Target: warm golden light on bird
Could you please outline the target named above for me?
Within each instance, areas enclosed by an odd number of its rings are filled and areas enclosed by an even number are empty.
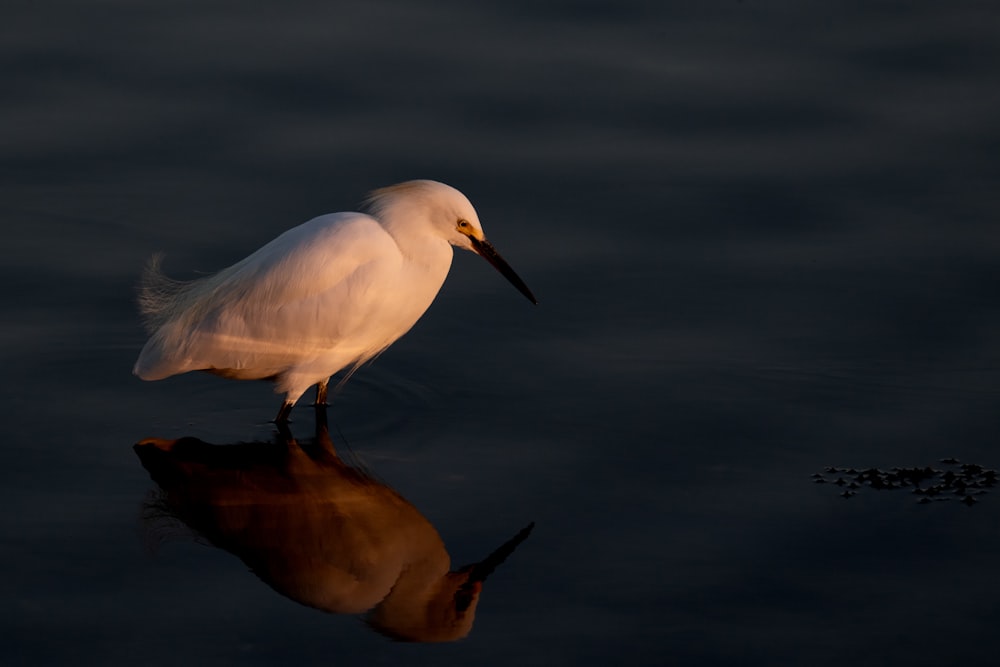
[[[289,230],[239,262],[211,276],[190,282],[174,281],[161,274],[158,257],[151,261],[141,283],[139,301],[150,335],[132,371],[143,380],[157,380],[198,369],[232,379],[271,380],[284,399],[275,421],[286,422],[291,408],[310,386],[317,385],[317,404],[325,403],[328,379],[345,368],[348,376],[407,332],[430,306],[449,272],[454,246],[480,254],[533,303],[537,302],[532,292],[486,239],[474,207],[460,191],[439,182],[419,179],[373,191],[361,212],[340,212],[321,216]]]

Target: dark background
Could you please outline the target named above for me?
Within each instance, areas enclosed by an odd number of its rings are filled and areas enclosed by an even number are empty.
[[[0,468],[0,662],[7,664],[588,664],[996,664],[1000,498],[919,505],[907,491],[862,491],[848,501],[810,477],[828,466],[925,466],[947,457],[997,467],[1000,384],[1000,29],[995,5],[971,2],[504,2],[14,2],[0,10],[0,244],[3,464]],[[190,375],[146,385],[129,374],[143,339],[132,288],[147,256],[162,250],[168,273],[186,279],[230,265],[290,226],[324,212],[352,209],[369,189],[411,178],[441,179],[463,190],[476,205],[488,235],[540,298],[535,309],[479,259],[463,253],[435,304],[414,330],[345,386],[330,410],[334,438],[435,524],[456,563],[474,561],[533,519],[536,531],[486,585],[471,636],[450,645],[398,645],[372,632],[355,617],[326,615],[298,605],[262,585],[236,557],[181,536],[154,548],[139,516],[153,484],[130,447],[141,438],[193,436],[219,444],[271,438],[278,400],[266,385]],[[292,428],[310,432],[313,416],[302,407]]]

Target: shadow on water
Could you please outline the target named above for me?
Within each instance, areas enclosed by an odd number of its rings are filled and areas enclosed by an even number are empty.
[[[437,642],[458,640],[471,632],[483,582],[531,533],[533,522],[481,561],[452,571],[446,547],[432,524],[400,494],[358,467],[349,466],[337,455],[325,425],[319,420],[315,442],[301,446],[286,428],[273,441],[215,445],[190,437],[171,440],[148,438],[134,445],[142,464],[162,491],[146,508],[147,527],[153,531],[168,529],[175,518],[213,545],[239,557],[262,581],[281,594],[304,605],[332,613],[365,615],[366,622],[380,633],[401,641]]]

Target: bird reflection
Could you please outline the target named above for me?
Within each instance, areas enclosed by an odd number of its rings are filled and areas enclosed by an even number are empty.
[[[466,636],[471,630],[483,582],[528,536],[534,524],[530,524],[483,560],[452,572],[446,548],[432,524],[397,492],[356,467],[349,466],[338,457],[324,424],[318,425],[315,445],[302,446],[283,428],[275,442],[214,445],[189,437],[174,440],[146,439],[134,445],[141,462],[162,491],[156,510],[178,519],[210,543],[239,557],[260,579],[281,594],[307,606],[334,613],[361,614],[372,628],[397,640],[425,642],[452,641]]]

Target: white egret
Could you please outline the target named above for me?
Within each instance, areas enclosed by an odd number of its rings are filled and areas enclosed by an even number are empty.
[[[275,383],[275,392],[285,396],[275,422],[286,422],[292,407],[310,386],[317,385],[317,405],[325,404],[330,376],[348,367],[347,378],[363,363],[375,357],[406,333],[428,309],[448,274],[455,246],[477,253],[493,265],[530,301],[538,303],[529,289],[486,239],[474,207],[460,191],[436,181],[415,180],[376,190],[367,198],[362,212],[342,212],[319,216],[282,234],[246,258],[211,276],[189,282],[173,281],[161,273],[157,256],[150,261],[140,285],[139,303],[150,337],[140,354],[132,372],[144,380],[157,380],[197,369],[232,379],[266,379]]]

